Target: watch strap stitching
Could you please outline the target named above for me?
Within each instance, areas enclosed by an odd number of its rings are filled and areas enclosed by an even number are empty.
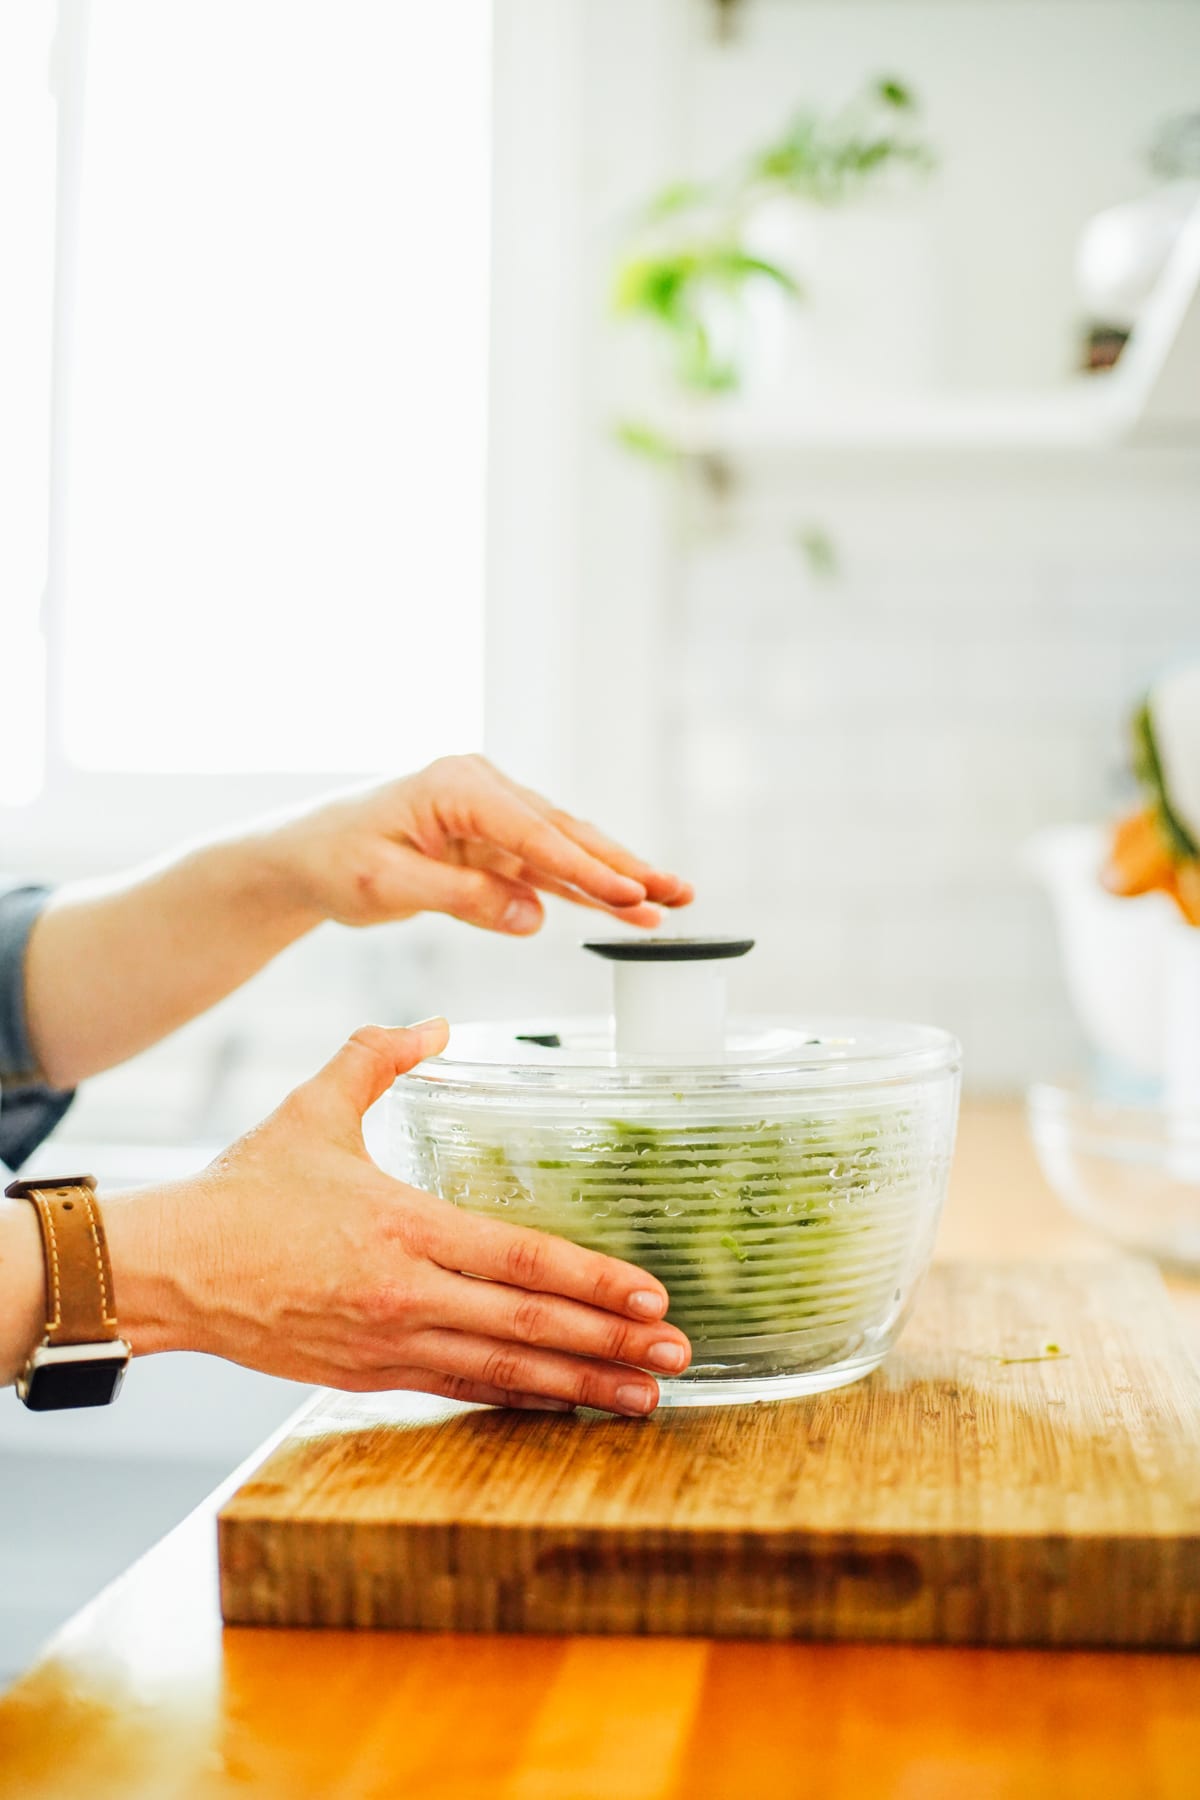
[[[101,1308],[102,1316],[106,1325],[116,1327],[117,1323],[116,1317],[109,1310],[108,1290],[102,1248],[101,1227],[92,1196],[86,1188],[81,1190],[87,1213],[100,1286]]]
[[[35,1190],[29,1197],[34,1200],[36,1211],[42,1226],[44,1240],[49,1257],[51,1296],[51,1316],[46,1320],[45,1333],[48,1337],[61,1326],[62,1321],[59,1258],[56,1228],[53,1209],[41,1191]]]

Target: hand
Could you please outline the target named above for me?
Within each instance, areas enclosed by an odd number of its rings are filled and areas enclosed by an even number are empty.
[[[545,917],[539,894],[557,895],[643,928],[660,924],[659,906],[679,907],[692,901],[692,888],[676,876],[657,870],[600,833],[502,774],[480,756],[443,758],[412,776],[337,801],[275,829],[264,839],[269,857],[287,871],[299,902],[320,917],[358,926],[406,918],[425,910],[443,912],[484,928],[521,936],[538,931]]]
[[[657,925],[660,906],[686,906],[693,890],[502,775],[480,757],[439,761],[415,776],[340,799],[301,815],[262,824],[131,875],[65,887],[54,894],[31,932],[25,959],[26,1014],[36,1065],[45,1080],[64,1089],[135,1054],[216,1003],[325,918],[362,926],[434,909],[498,932],[527,936],[543,923],[542,894],[557,894],[640,927]]]
[[[104,1201],[118,1314],[136,1352],[183,1348],[204,1351],[283,1377],[353,1390],[414,1389],[472,1402],[561,1410],[580,1404],[638,1416],[654,1409],[659,1391],[647,1368],[674,1374],[686,1367],[691,1352],[683,1333],[662,1322],[669,1300],[660,1282],[634,1267],[537,1231],[477,1217],[385,1176],[365,1152],[361,1117],[399,1075],[446,1046],[447,1026],[437,1019],[407,1030],[361,1029],[318,1075],[298,1088],[268,1120],[229,1150],[195,1181]]]

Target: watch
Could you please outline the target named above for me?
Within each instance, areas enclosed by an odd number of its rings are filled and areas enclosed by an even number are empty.
[[[30,1200],[38,1214],[46,1262],[46,1318],[42,1342],[35,1348],[17,1382],[18,1397],[33,1411],[106,1405],[116,1398],[132,1353],[130,1344],[120,1336],[115,1311],[112,1275],[105,1234],[92,1175],[32,1180],[14,1180],[4,1191],[8,1197]]]

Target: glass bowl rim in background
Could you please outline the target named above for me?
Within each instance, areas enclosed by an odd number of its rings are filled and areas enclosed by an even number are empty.
[[[1025,1100],[1032,1130],[1039,1124],[1055,1123],[1072,1130],[1082,1128],[1093,1134],[1081,1147],[1101,1150],[1122,1148],[1131,1153],[1127,1160],[1164,1161],[1171,1149],[1200,1147],[1200,1107],[1169,1108],[1151,1101],[1131,1101],[1093,1093],[1081,1084],[1040,1082],[1029,1086]],[[1147,1148],[1158,1154],[1146,1155]]]
[[[1148,1101],[1130,1101],[1091,1092],[1083,1084],[1034,1083],[1026,1093],[1026,1114],[1032,1142],[1045,1178],[1071,1214],[1113,1243],[1149,1255],[1170,1268],[1195,1275],[1200,1273],[1200,1107],[1171,1109]],[[1115,1185],[1125,1179],[1127,1192],[1102,1192],[1094,1173],[1089,1180],[1088,1163],[1099,1164]],[[1146,1184],[1156,1179],[1162,1186],[1158,1203]]]

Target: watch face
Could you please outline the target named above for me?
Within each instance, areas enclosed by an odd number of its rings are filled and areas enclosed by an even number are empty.
[[[106,1405],[114,1400],[120,1388],[128,1359],[128,1353],[124,1346],[114,1346],[112,1356],[90,1356],[86,1360],[68,1361],[48,1361],[31,1367],[20,1396],[30,1410],[55,1410]]]

